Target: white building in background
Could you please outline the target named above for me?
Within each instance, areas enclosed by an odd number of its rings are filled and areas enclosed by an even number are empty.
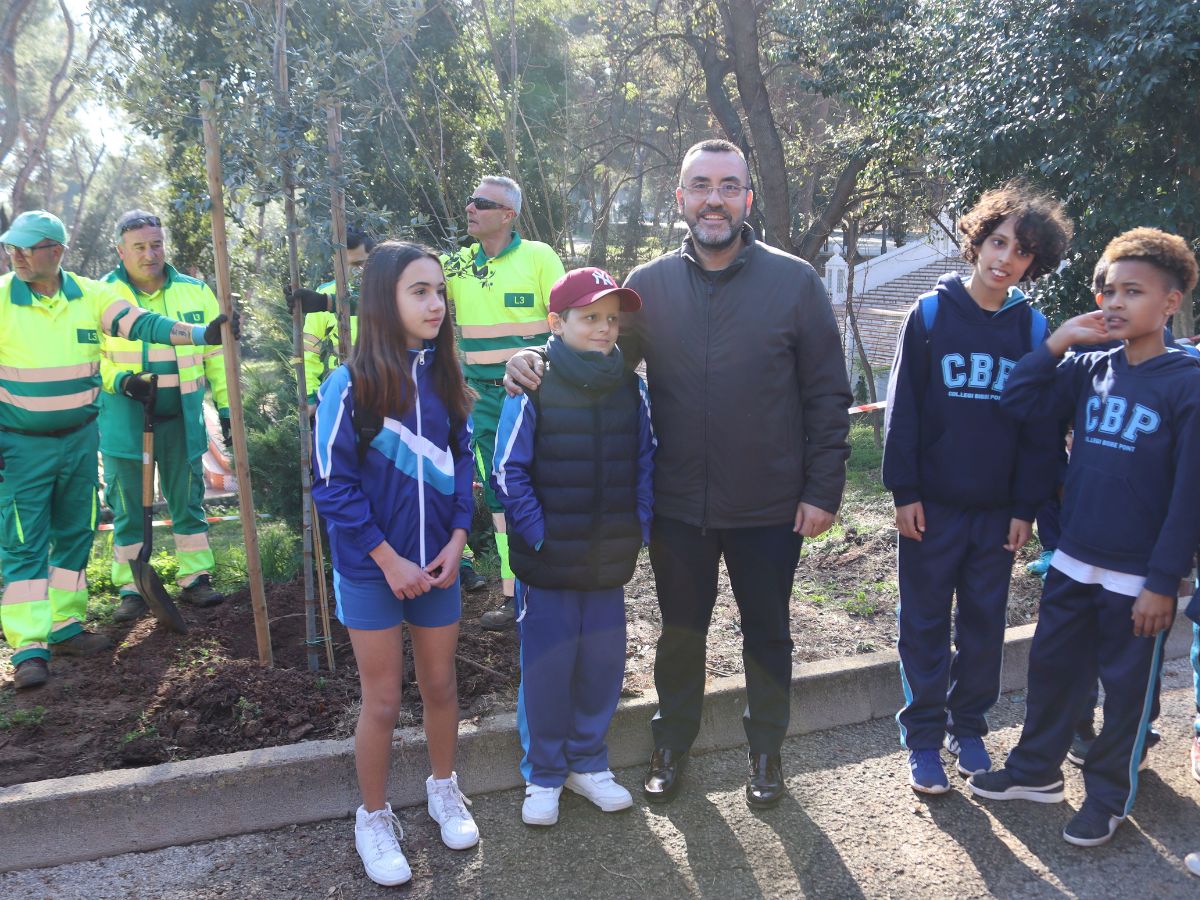
[[[928,233],[888,252],[861,260],[854,271],[853,307],[867,355],[875,375],[878,396],[882,399],[886,393],[887,371],[892,362],[903,318],[918,296],[934,288],[942,275],[955,270],[966,277],[971,272],[972,266],[963,260],[948,228],[932,221]],[[826,261],[823,278],[842,333],[852,387],[861,372],[861,366],[848,321],[846,305],[849,266],[839,251]]]

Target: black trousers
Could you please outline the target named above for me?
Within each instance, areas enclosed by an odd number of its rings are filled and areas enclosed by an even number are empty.
[[[660,706],[651,723],[655,745],[681,752],[690,748],[699,730],[703,703],[707,635],[717,594],[719,561],[723,556],[741,617],[748,703],[743,722],[752,754],[778,753],[787,732],[793,644],[790,634],[789,603],[802,540],[789,523],[764,527],[706,530],[674,520],[655,517],[649,546],[663,626],[656,650],[655,681]]]

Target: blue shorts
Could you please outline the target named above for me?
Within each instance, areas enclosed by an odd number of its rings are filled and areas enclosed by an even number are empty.
[[[385,579],[349,580],[334,570],[334,590],[336,601],[336,616],[345,627],[363,630],[382,630],[394,627],[404,622],[416,627],[440,627],[456,623],[461,617],[461,594],[458,580],[449,588],[434,588],[413,600],[396,598]]]

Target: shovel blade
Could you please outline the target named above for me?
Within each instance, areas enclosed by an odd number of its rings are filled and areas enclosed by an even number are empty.
[[[131,567],[134,583],[155,619],[169,630],[179,634],[187,634],[188,627],[179,610],[167,592],[158,574],[148,561],[136,559],[131,562]]]

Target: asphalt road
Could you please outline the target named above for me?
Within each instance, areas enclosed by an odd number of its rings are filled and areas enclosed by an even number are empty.
[[[423,808],[401,810],[414,880],[403,888],[380,888],[366,880],[354,849],[351,821],[338,820],[65,866],[0,875],[0,896],[27,898],[254,898],[463,897],[529,898],[948,897],[1200,897],[1200,879],[1187,874],[1182,857],[1200,847],[1200,785],[1191,778],[1188,762],[1193,706],[1189,665],[1185,659],[1169,666],[1159,726],[1165,740],[1153,750],[1133,814],[1106,848],[1082,849],[1065,844],[1059,831],[1082,800],[1082,779],[1069,764],[1067,804],[1043,805],[1019,802],[985,805],[970,798],[961,779],[948,795],[922,800],[910,790],[894,723],[885,720],[788,739],[783,752],[791,796],[775,810],[751,813],[742,797],[744,758],[734,749],[694,758],[683,793],[672,805],[604,815],[574,795],[564,795],[560,823],[551,829],[532,829],[519,822],[520,790],[477,796],[473,807],[483,838],[479,848],[458,853],[445,849]],[[1003,697],[993,713],[989,747],[996,756],[1016,741],[1024,701],[1020,694]],[[623,784],[636,789],[642,772],[629,769],[617,773]]]

